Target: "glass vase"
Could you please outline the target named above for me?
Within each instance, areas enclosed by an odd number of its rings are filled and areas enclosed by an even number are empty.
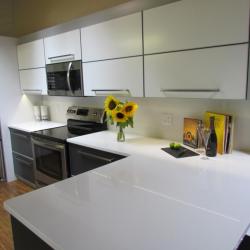
[[[117,141],[120,142],[124,142],[125,140],[125,136],[124,129],[121,127],[119,127],[119,130],[117,134]]]

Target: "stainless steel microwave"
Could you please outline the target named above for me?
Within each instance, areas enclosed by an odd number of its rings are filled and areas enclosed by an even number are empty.
[[[70,61],[68,62],[63,62],[51,64],[47,64],[46,67],[47,77],[48,91],[48,95],[55,96],[82,96],[84,95],[83,91],[82,68],[82,62],[80,61]]]

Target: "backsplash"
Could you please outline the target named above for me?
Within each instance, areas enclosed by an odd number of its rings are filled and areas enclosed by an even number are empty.
[[[186,117],[203,118],[204,112],[208,110],[219,112],[231,113],[235,118],[234,141],[234,148],[244,150],[250,152],[250,140],[246,135],[250,130],[250,101],[238,101],[213,100],[189,99],[139,98],[129,98],[138,103],[139,108],[135,117],[135,126],[133,129],[129,128],[126,129],[127,132],[160,138],[166,138],[171,140],[182,141],[183,122],[183,118]],[[43,98],[44,105],[50,106],[50,112],[51,120],[58,122],[66,122],[66,111],[69,105],[78,105],[94,107],[103,107],[104,97],[90,97],[82,98],[60,97],[51,97],[47,96]],[[166,115],[172,117],[172,121],[166,125],[164,118]],[[109,128],[113,130],[117,128],[112,126]]]

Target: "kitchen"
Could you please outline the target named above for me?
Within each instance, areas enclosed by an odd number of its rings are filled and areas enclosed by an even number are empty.
[[[45,23],[53,20],[44,20],[45,27],[33,28],[37,16],[33,15],[34,23],[23,21],[25,17],[20,1],[16,0],[14,6],[22,19],[17,26],[30,27],[30,31],[0,37],[0,111],[4,166],[1,177],[8,180],[1,185],[0,194],[7,185],[24,185],[22,190],[35,190],[10,200],[1,198],[1,205],[8,222],[0,226],[0,239],[6,240],[5,227],[11,219],[14,249],[221,249],[249,249],[248,227],[250,223],[250,200],[246,194],[250,188],[249,154],[250,150],[249,132],[250,126],[248,75],[249,71],[249,0],[187,0],[173,1],[161,0],[107,1],[85,2],[86,9],[80,13],[80,3],[58,6],[40,4],[41,13],[45,10],[63,15],[58,22]],[[203,120],[206,111],[235,118],[231,127],[232,137],[225,136],[225,153],[204,160],[204,153],[183,143],[184,118]],[[103,113],[106,96],[112,96],[126,105],[126,101],[136,104],[138,108],[134,116],[134,128],[125,127],[125,142],[117,142],[118,127],[109,124],[109,113]],[[185,151],[201,154],[193,157],[177,159],[162,150],[168,148],[171,143],[181,144]],[[39,19],[39,6],[31,6],[34,11]],[[64,14],[72,7],[71,16]],[[12,249],[1,243],[4,249]]]

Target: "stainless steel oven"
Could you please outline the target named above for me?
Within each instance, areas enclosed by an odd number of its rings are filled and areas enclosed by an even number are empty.
[[[80,61],[70,61],[68,62],[63,62],[51,64],[46,65],[47,78],[48,90],[48,94],[52,96],[83,96],[83,91],[82,68],[82,62]]]
[[[68,177],[67,163],[66,144],[54,141],[41,138],[32,137],[32,145],[34,157],[35,177],[37,186],[40,187],[57,182],[64,179]]]

